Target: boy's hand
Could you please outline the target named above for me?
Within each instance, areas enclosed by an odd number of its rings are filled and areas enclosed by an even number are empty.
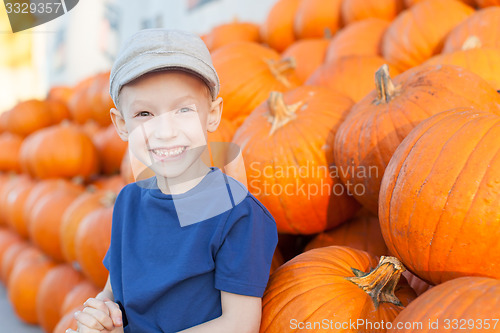
[[[122,314],[118,304],[112,301],[108,297],[102,298],[90,298],[84,303],[85,307],[83,310],[75,313],[75,319],[77,320],[78,328],[77,332],[82,333],[107,332],[112,332],[114,333],[123,332]],[[67,330],[66,333],[73,333],[73,330]]]

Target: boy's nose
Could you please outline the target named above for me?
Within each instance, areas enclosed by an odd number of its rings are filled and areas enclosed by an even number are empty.
[[[178,125],[174,116],[173,117],[173,112],[167,112],[151,120],[154,121],[154,135],[157,139],[166,140],[176,137],[178,134]]]

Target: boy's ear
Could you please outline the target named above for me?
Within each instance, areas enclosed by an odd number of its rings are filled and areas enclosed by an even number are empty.
[[[110,114],[112,121],[119,136],[123,141],[128,141],[128,133],[122,113],[115,108],[111,108],[113,109],[110,109]]]
[[[219,97],[211,103],[211,107],[208,114],[207,121],[207,131],[210,132],[214,132],[217,128],[219,125],[221,118],[223,106],[223,101],[221,97]]]

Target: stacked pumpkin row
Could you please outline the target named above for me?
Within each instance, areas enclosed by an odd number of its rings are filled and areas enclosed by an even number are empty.
[[[217,27],[204,36],[222,83],[221,95],[224,100],[223,117],[237,128],[232,140],[242,151],[248,188],[270,211],[277,221],[280,239],[278,246],[287,262],[272,274],[263,301],[262,332],[315,331],[319,332],[346,329],[343,324],[360,320],[364,325],[352,331],[425,331],[437,319],[474,331],[500,331],[497,309],[500,304],[499,248],[496,241],[500,235],[500,143],[500,93],[500,2],[468,0],[378,1],[354,1],[279,0],[271,10],[263,26],[237,22]],[[415,321],[425,326],[419,327],[396,329],[397,324]],[[392,330],[381,326],[382,321],[394,324]],[[401,275],[405,276],[416,293],[410,290]],[[366,326],[367,321],[378,324],[378,329]],[[379,262],[376,256],[393,256]]]
[[[0,138],[0,278],[6,288],[14,310],[20,319],[29,324],[39,324],[45,332],[64,332],[70,326],[76,329],[73,314],[90,297],[95,297],[103,288],[107,278],[107,271],[101,262],[110,242],[112,210],[115,198],[122,187],[129,182],[131,173],[128,159],[124,157],[128,145],[117,136],[109,117],[110,99],[108,93],[109,73],[102,73],[90,77],[73,87],[53,87],[45,100],[23,101],[10,110],[2,114],[2,130]]]

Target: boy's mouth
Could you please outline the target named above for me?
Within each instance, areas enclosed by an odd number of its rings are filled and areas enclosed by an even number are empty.
[[[186,151],[187,147],[185,146],[175,146],[177,147],[167,148],[160,148],[152,149],[150,150],[155,158],[160,160],[169,159],[175,158],[180,156],[181,155]]]

